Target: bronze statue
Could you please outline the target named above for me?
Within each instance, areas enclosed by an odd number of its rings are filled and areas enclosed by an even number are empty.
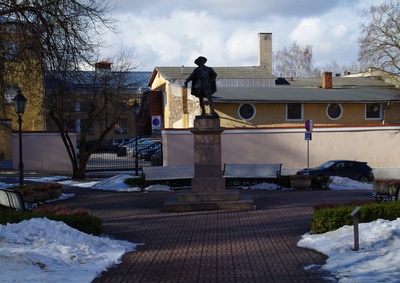
[[[206,57],[200,56],[193,62],[198,66],[193,72],[186,80],[184,84],[187,88],[188,82],[192,81],[191,94],[199,98],[201,110],[202,110],[201,115],[205,116],[206,114],[204,102],[204,98],[207,98],[211,111],[211,115],[218,116],[214,109],[214,106],[212,96],[216,91],[216,81],[217,73],[211,68],[205,65],[207,61]]]

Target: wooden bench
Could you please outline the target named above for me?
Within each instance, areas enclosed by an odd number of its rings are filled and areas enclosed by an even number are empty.
[[[227,185],[234,183],[236,183],[228,179],[234,180],[238,180],[243,179],[247,180],[251,179],[255,180],[256,179],[260,180],[263,179],[274,179],[276,184],[280,187],[278,180],[280,179],[281,175],[281,170],[282,164],[224,164],[224,168],[223,173],[224,178],[227,179]]]
[[[25,209],[25,203],[23,198],[20,193],[14,190],[10,189],[0,188],[0,205],[14,209],[18,211],[24,211]]]
[[[222,174],[224,178],[247,179],[279,179],[281,175],[281,170],[282,164],[225,164],[223,169]],[[192,179],[194,176],[194,165],[183,165],[181,166],[162,166],[144,167],[142,168],[144,177],[146,181],[178,180],[181,179]]]
[[[223,176],[226,178],[253,178],[276,179],[281,176],[281,168],[282,164],[224,164]]]
[[[154,181],[169,180],[188,179],[192,179],[194,176],[194,165],[182,165],[180,166],[160,166],[142,167],[144,177],[146,181]]]

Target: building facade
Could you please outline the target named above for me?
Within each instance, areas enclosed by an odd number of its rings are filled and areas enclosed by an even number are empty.
[[[360,160],[366,158],[374,168],[400,168],[400,164],[385,153],[386,148],[385,144],[393,144],[393,134],[397,132],[400,119],[400,97],[398,89],[395,84],[378,76],[369,76],[357,77],[349,75],[334,75],[326,71],[321,78],[277,78],[272,75],[272,34],[260,33],[259,38],[259,65],[240,67],[212,67],[217,73],[217,91],[213,97],[214,105],[225,130],[222,135],[222,163],[283,163],[284,168],[304,167],[305,161],[304,123],[308,120],[312,120],[314,125],[314,139],[312,143],[316,147],[316,137],[321,137],[312,166],[329,159],[344,158]],[[160,92],[163,108],[163,141],[164,165],[184,165],[192,163],[193,153],[192,137],[189,130],[193,125],[194,116],[201,114],[197,99],[190,94],[190,90],[182,86],[195,67],[156,67],[149,82],[150,89]],[[379,135],[383,140],[376,140]],[[368,156],[367,152],[375,156]]]

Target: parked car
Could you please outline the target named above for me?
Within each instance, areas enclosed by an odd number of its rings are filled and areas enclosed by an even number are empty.
[[[106,140],[102,140],[99,145],[97,149],[96,148],[96,152],[103,151],[108,151],[110,148],[109,144]],[[90,140],[86,142],[85,146],[86,150],[88,150],[92,147],[97,143],[97,140]]]
[[[321,165],[314,168],[309,168],[307,171],[307,168],[301,170],[296,173],[300,175],[321,176],[334,176],[345,177],[362,182],[371,182],[374,180],[373,169],[367,165],[367,162],[358,161],[342,160],[333,160],[326,162]]]
[[[150,161],[150,159],[153,154],[154,153],[161,148],[161,143],[159,142],[154,142],[153,144],[148,147],[143,149],[139,151],[138,156],[140,158],[145,160],[146,161]]]
[[[129,156],[133,156],[131,155],[135,152],[136,144],[135,140],[134,140],[131,142],[123,145],[120,147],[125,147],[127,151],[128,155]],[[140,144],[144,142],[147,142],[147,138],[138,138],[137,145],[138,143],[138,148],[140,148]]]
[[[120,144],[125,142],[129,142],[132,138],[113,138],[109,140],[109,144],[112,149],[116,151]]]
[[[151,162],[151,165],[154,166],[161,166],[163,165],[162,154],[162,148],[160,147],[157,151],[152,154],[150,158]]]
[[[138,140],[138,152],[148,148],[153,145],[157,142],[159,143],[162,141],[149,138],[145,138],[142,140]],[[136,148],[135,143],[127,146],[127,155],[130,157],[134,157],[136,152]]]

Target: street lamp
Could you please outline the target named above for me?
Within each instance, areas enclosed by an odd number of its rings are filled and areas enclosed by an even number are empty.
[[[22,153],[22,115],[24,114],[26,106],[27,100],[22,93],[20,89],[18,89],[18,92],[16,96],[12,99],[13,101],[15,111],[18,116],[19,132],[19,166],[18,164],[19,170],[19,185],[23,187],[23,169],[24,169]]]
[[[134,103],[132,109],[135,120],[135,175],[138,176],[138,119],[140,115],[140,106],[137,101],[136,99]]]

